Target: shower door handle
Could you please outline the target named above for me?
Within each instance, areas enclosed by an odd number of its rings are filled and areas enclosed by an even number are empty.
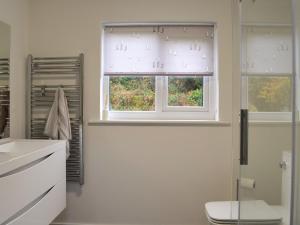
[[[241,109],[240,114],[240,165],[248,165],[248,110],[246,109]]]

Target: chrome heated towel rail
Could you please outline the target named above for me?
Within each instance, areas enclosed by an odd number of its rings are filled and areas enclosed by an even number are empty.
[[[70,156],[67,161],[66,176],[67,174],[67,181],[72,182],[84,183],[84,175],[83,171],[84,167],[83,162],[83,71],[84,55],[80,54],[79,56],[73,57],[34,57],[30,54],[28,57],[27,96],[27,132],[27,138],[38,139],[49,139],[43,133],[50,108],[53,102],[56,89],[60,87],[63,88],[68,102],[69,111],[71,123],[72,139],[70,142]]]

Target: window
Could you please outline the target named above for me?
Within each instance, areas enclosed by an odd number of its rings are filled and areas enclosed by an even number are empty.
[[[251,25],[243,27],[242,36],[242,67],[243,77],[242,81],[243,99],[244,107],[248,107],[250,114],[250,119],[255,120],[291,120],[291,103],[292,97],[291,93],[292,71],[292,36],[290,27],[284,26],[257,26]]]
[[[122,25],[108,25],[104,27],[103,46],[103,108],[109,110],[109,115],[110,119],[167,119],[171,120],[182,119],[215,119],[216,115],[215,94],[214,31],[214,25],[181,24],[177,25],[172,24],[160,25]]]

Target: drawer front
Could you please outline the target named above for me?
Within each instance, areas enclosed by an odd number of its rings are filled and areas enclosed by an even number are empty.
[[[63,180],[58,183],[44,196],[21,215],[10,222],[6,225],[49,225],[66,206],[66,182],[67,181]]]
[[[20,168],[17,170],[0,178],[0,185],[1,189],[0,194],[0,225],[6,221],[18,212],[27,206],[33,201],[40,197],[44,193],[56,184],[61,180],[65,180],[65,166],[66,162],[65,155],[65,151],[57,151],[51,155],[34,162],[30,165]]]

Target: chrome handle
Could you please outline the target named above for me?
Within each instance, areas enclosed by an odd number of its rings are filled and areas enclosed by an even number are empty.
[[[240,114],[240,165],[248,165],[248,110],[246,109],[241,109]]]

